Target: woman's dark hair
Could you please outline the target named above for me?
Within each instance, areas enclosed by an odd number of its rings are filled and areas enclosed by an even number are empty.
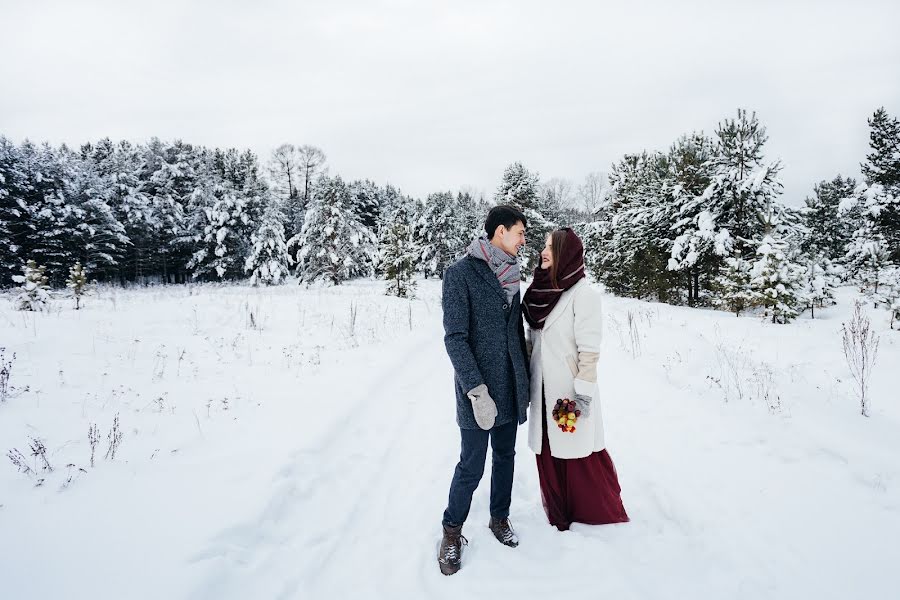
[[[520,222],[527,227],[527,219],[521,211],[510,205],[500,205],[492,208],[487,215],[485,223],[485,230],[489,239],[492,238],[498,226],[503,225],[507,230],[513,227],[516,223]]]
[[[554,231],[550,234],[551,246],[552,264],[550,268],[550,279],[554,288],[559,288],[558,277],[561,259],[564,254],[565,246],[566,246],[569,228],[562,228]]]

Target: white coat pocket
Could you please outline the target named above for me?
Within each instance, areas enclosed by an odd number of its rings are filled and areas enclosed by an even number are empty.
[[[578,365],[577,361],[574,357],[570,355],[566,355],[566,361],[569,367],[573,377],[577,377],[578,373]]]

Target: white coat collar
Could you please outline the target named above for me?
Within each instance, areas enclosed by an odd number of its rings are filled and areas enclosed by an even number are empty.
[[[587,280],[584,277],[569,289],[562,293],[560,298],[545,321],[543,328],[545,331],[565,312],[568,305],[572,300],[575,291],[579,289]]]

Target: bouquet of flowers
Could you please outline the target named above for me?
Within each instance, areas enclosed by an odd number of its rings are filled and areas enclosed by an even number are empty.
[[[575,400],[566,399],[558,399],[552,412],[553,419],[557,424],[560,429],[564,432],[571,433],[576,431],[575,425],[578,419],[581,415],[581,411],[577,406]]]

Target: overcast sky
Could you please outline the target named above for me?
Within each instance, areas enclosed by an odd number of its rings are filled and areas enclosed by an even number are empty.
[[[518,159],[544,177],[582,178],[588,171],[605,171],[626,152],[665,148],[681,134],[700,129],[712,135],[717,122],[741,107],[756,111],[768,129],[767,157],[783,159],[787,203],[798,204],[815,182],[841,173],[857,175],[869,143],[866,120],[879,105],[900,117],[900,2],[858,0],[841,2],[711,1],[604,2],[528,1],[247,1],[113,2],[0,0],[0,133],[12,138],[78,144],[106,136],[144,142],[152,136],[212,146],[252,148],[265,160],[276,145],[286,142],[318,145],[326,152],[331,170],[349,179],[368,177],[380,183],[391,182],[412,195],[467,186],[492,194],[506,165]]]

